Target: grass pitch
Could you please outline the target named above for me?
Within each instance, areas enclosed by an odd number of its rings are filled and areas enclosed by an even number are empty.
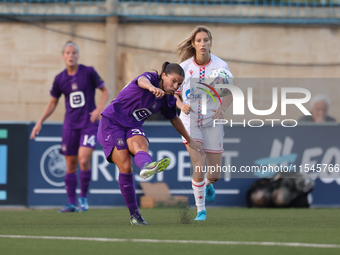
[[[40,210],[0,211],[0,235],[5,236],[11,235],[36,236],[106,238],[129,239],[127,240],[106,241],[90,240],[59,240],[0,237],[0,254],[9,255],[15,254],[40,255],[80,254],[85,255],[118,254],[165,254],[177,255],[186,254],[259,254],[263,255],[270,254],[297,254],[301,255],[324,254],[340,254],[340,248],[290,247],[283,246],[251,245],[245,243],[233,244],[181,243],[133,242],[131,239],[221,241],[258,242],[300,243],[315,244],[333,244],[340,245],[340,209],[256,209],[234,208],[215,208],[207,210],[207,221],[195,222],[196,210],[158,208],[141,210],[143,217],[150,224],[146,226],[132,226],[129,222],[128,209],[91,209],[85,213],[77,213],[61,214],[54,210]]]

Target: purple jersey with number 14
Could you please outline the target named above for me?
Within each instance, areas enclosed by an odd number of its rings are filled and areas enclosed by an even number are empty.
[[[161,98],[156,98],[149,90],[140,88],[137,81],[139,77],[143,76],[147,78],[153,86],[159,88],[159,81],[156,73],[152,72],[146,72],[137,77],[124,87],[115,100],[103,111],[102,115],[116,122],[124,127],[135,127],[142,126],[145,120],[152,115],[160,111],[163,117],[167,119],[172,119],[177,116],[176,109],[176,98],[171,95],[165,95]]]
[[[67,70],[65,70],[56,76],[52,87],[50,93],[52,97],[59,98],[63,93],[65,96],[65,106],[66,110],[63,127],[69,129],[81,129],[91,123],[89,113],[96,109],[95,100],[95,89],[100,88],[105,84],[93,67],[89,67],[79,64],[77,72],[73,75],[68,75]]]

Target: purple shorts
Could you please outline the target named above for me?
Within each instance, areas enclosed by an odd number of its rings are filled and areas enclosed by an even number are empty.
[[[106,158],[108,162],[113,163],[111,159],[111,154],[115,146],[119,150],[128,149],[127,145],[126,140],[134,136],[138,135],[142,135],[148,140],[141,125],[133,128],[129,128],[123,127],[114,121],[109,119],[104,116],[103,115],[99,123],[98,132],[98,142],[102,145],[104,152]]]
[[[97,137],[98,121],[97,123],[93,123],[89,124],[82,129],[68,129],[63,127],[62,134],[61,153],[64,155],[71,156],[78,155],[78,151],[81,146],[90,148],[95,149],[97,142]]]

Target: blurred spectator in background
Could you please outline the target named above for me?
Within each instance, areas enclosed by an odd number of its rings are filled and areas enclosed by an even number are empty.
[[[272,178],[263,178],[255,181],[247,192],[246,195],[246,199],[248,208],[254,207],[258,207],[275,208],[275,207],[282,208],[297,207],[295,208],[309,208],[310,204],[308,200],[308,195],[314,188],[315,184],[313,179],[309,178],[298,173],[278,173]]]
[[[321,94],[318,94],[313,97],[312,98],[310,102],[310,110],[312,115],[306,115],[300,118],[298,122],[313,122],[317,123],[332,122],[336,122],[336,120],[328,115],[328,110],[331,103],[331,102],[330,98],[325,95]]]

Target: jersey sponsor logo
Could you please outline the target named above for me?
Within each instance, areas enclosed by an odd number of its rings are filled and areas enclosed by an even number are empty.
[[[152,115],[152,113],[149,109],[145,108],[140,108],[142,109],[137,109],[133,111],[133,115],[137,121],[141,121],[147,118]]]
[[[191,90],[189,88],[185,93],[186,97],[189,98],[190,96],[190,94]]]
[[[70,93],[69,99],[70,101],[70,106],[73,108],[77,108],[81,107],[85,105],[85,97],[83,92],[81,91],[78,91]]]
[[[193,74],[193,70],[191,70],[189,72],[191,76]]]
[[[60,153],[61,146],[59,145],[56,145],[49,147],[43,154],[40,161],[40,170],[42,175],[46,182],[52,185],[52,186],[61,187],[65,185],[64,182],[64,177],[66,173],[66,164],[65,157],[61,154]]]
[[[77,90],[78,88],[76,83],[72,83],[72,90]]]
[[[188,99],[202,99],[202,94],[195,94],[194,92],[194,88],[192,88],[187,90],[186,90],[185,94]]]

